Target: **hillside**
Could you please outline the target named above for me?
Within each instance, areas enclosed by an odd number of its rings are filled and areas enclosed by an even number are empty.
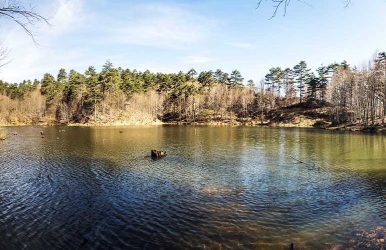
[[[335,130],[358,131],[375,133],[379,132],[386,133],[386,124],[379,119],[376,120],[373,125],[367,125],[359,120],[352,117],[350,111],[346,111],[347,121],[338,124],[334,123],[334,116],[336,111],[334,107],[325,104],[321,105],[312,106],[306,103],[302,103],[271,110],[265,117],[264,124],[271,126],[288,127],[311,127],[318,128]]]

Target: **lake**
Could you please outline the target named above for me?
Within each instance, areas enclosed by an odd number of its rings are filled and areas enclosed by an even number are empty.
[[[6,141],[0,141],[0,249],[268,249],[288,249],[291,242],[301,249],[330,249],[335,245],[345,243],[354,236],[356,231],[386,225],[386,136],[310,129],[214,126],[168,126],[134,127],[10,127]],[[167,150],[168,156],[154,161],[150,156],[150,149]],[[40,135],[40,131],[44,132],[44,139]]]

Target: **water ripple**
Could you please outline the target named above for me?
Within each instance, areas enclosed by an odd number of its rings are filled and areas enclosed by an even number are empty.
[[[341,159],[336,159],[337,153],[330,148],[340,141],[328,134],[306,133],[296,130],[217,127],[186,127],[124,128],[123,133],[117,133],[123,128],[66,128],[65,132],[55,127],[45,128],[30,127],[17,129],[19,135],[4,141],[0,148],[0,249],[126,249],[285,249],[292,242],[306,249],[324,249],[328,246],[348,241],[354,229],[385,224],[386,170],[381,167],[386,162],[373,152],[375,158],[364,168],[365,161],[358,161],[362,167],[358,168],[350,158],[367,157],[354,147],[353,136],[336,134],[347,142],[342,146]],[[167,157],[154,161],[148,155],[151,148],[165,149],[170,153]],[[42,128],[47,136],[43,139],[38,136]]]

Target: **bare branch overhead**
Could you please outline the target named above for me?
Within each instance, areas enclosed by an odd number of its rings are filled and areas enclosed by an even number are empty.
[[[10,19],[15,22],[22,27],[25,32],[30,36],[35,43],[37,43],[35,39],[35,35],[33,31],[37,23],[42,22],[47,23],[45,24],[50,25],[48,19],[43,16],[36,11],[34,6],[29,5],[28,9],[25,7],[17,0],[0,0],[0,18],[6,18]]]
[[[280,8],[283,8],[283,16],[285,16],[287,12],[287,9],[291,1],[292,0],[265,0],[265,2],[269,1],[270,2],[273,4],[273,8],[274,10],[272,15],[270,18],[270,19],[274,18],[277,14]],[[342,0],[342,4],[343,3],[345,8],[348,8],[351,4],[352,1],[350,0]],[[258,0],[257,6],[256,9],[258,9],[261,5],[263,1],[264,0]],[[297,1],[308,5],[311,6],[306,0],[297,0]]]

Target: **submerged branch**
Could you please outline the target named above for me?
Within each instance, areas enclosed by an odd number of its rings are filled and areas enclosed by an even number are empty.
[[[290,158],[291,158],[298,162],[299,163],[311,166],[314,166],[315,168],[316,164],[315,163],[311,163],[305,162],[293,157],[294,156],[290,156]]]

